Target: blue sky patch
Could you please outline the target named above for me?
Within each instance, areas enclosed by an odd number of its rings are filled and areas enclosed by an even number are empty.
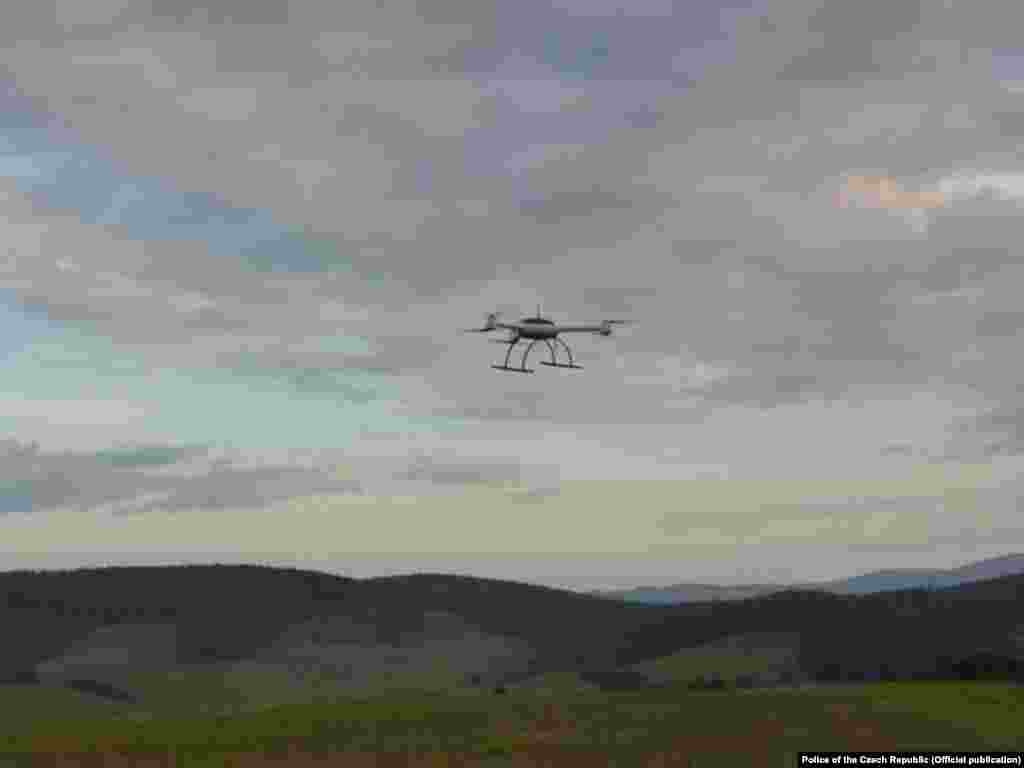
[[[86,223],[122,227],[132,237],[140,240],[191,241],[205,243],[213,253],[239,257],[255,270],[279,273],[319,273],[354,269],[331,242],[276,223],[269,212],[233,207],[209,193],[179,190],[157,178],[134,176],[98,149],[58,135],[20,99],[11,99],[9,92],[0,115],[0,176],[12,179],[31,197],[46,208],[73,211]],[[379,280],[381,275],[371,274],[366,279]]]
[[[13,514],[33,511],[33,497],[31,491],[31,484],[27,481],[19,480],[11,482],[0,482],[0,514],[8,513]]]
[[[48,318],[43,310],[27,306],[6,291],[0,290],[0,364],[5,364],[32,343],[44,337],[55,330],[55,326]]]
[[[137,447],[120,447],[98,452],[92,455],[97,460],[113,467],[122,468],[160,467],[176,464],[184,458],[191,452],[189,448],[172,446],[139,446]]]

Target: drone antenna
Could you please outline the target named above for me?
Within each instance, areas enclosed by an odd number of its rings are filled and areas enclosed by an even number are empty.
[[[537,313],[536,317],[539,319],[541,317],[540,306],[542,305],[538,304],[537,307]]]

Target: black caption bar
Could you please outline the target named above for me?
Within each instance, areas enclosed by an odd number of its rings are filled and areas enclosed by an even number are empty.
[[[804,767],[817,766],[862,766],[866,765],[887,766],[985,766],[989,765],[1024,766],[1024,752],[977,752],[799,752],[798,757],[798,766]]]

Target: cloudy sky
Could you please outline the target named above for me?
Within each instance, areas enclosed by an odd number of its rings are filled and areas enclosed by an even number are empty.
[[[1020,352],[1024,176],[1024,48],[1017,47],[1024,9],[1002,0],[731,0],[731,4],[677,0],[207,0],[57,0],[20,5],[0,25],[0,217],[0,569],[167,562],[276,562],[363,576],[419,570],[463,572],[578,588],[694,581],[729,583],[836,578],[880,567],[945,566],[1024,549],[1018,504],[1024,436]],[[571,339],[583,372],[540,368],[532,377],[492,371],[503,349],[456,330],[480,323],[486,311],[531,315],[538,302],[555,321],[632,320],[613,336]],[[885,178],[885,195],[852,179]]]

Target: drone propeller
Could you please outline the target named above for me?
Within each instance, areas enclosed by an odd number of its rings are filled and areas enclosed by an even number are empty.
[[[605,336],[610,336],[612,332],[612,325],[624,325],[629,324],[629,321],[616,319],[612,320],[604,320],[601,322],[600,335]]]
[[[496,330],[494,326],[501,314],[500,312],[492,312],[485,315],[484,326],[479,328],[462,329],[462,333],[474,332],[481,333]]]

